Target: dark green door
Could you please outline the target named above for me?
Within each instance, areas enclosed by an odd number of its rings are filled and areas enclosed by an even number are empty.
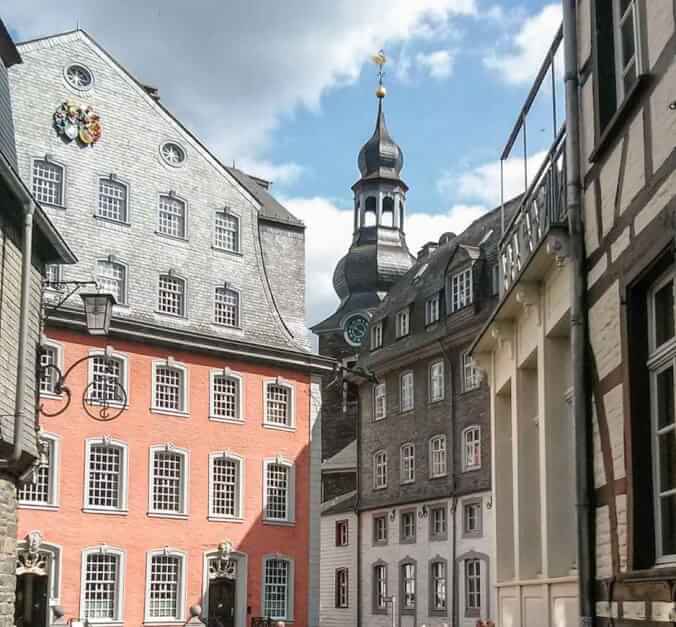
[[[31,574],[24,574],[17,577],[15,613],[15,625],[18,627],[47,627],[48,605],[48,577]]]
[[[235,580],[226,578],[220,578],[211,581],[209,586],[208,617],[208,627],[235,627]]]

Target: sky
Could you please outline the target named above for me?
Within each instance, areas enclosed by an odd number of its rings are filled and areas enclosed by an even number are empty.
[[[141,82],[158,87],[162,101],[225,162],[272,181],[272,193],[306,224],[307,320],[310,325],[331,314],[338,303],[331,282],[334,266],[350,245],[352,223],[352,184],[358,179],[357,153],[375,128],[377,69],[370,57],[383,48],[387,57],[384,79],[388,94],[384,103],[388,130],[404,151],[403,179],[408,183],[406,237],[414,255],[423,244],[448,231],[459,232],[500,201],[500,155],[533,80],[561,22],[560,0],[288,0],[281,2],[270,0],[71,0],[66,7],[51,0],[3,0],[2,17],[17,42],[82,27]],[[526,157],[532,173],[553,138],[550,106],[544,102],[542,110],[533,113]],[[524,191],[523,150],[505,165],[505,197]]]

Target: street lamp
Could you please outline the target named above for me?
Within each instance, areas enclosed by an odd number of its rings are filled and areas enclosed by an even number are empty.
[[[85,312],[87,329],[90,335],[98,336],[108,334],[112,315],[113,306],[116,302],[115,298],[111,293],[92,292],[80,293]]]

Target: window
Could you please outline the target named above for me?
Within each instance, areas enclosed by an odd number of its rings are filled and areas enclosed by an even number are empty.
[[[158,312],[183,317],[185,316],[185,281],[180,278],[169,274],[159,276]]]
[[[217,211],[215,214],[214,237],[214,246],[219,249],[225,250],[231,252],[239,252],[239,217],[227,211]]]
[[[182,413],[187,413],[187,371],[183,366],[176,363],[171,359],[164,363],[155,362],[153,365],[153,410]]]
[[[292,464],[280,459],[275,460],[265,460],[264,465],[264,480],[265,484],[264,491],[264,505],[265,519],[269,521],[294,522],[294,470]]]
[[[159,220],[158,229],[159,233],[179,238],[186,239],[186,206],[184,202],[172,195],[161,195],[159,201]]]
[[[439,292],[426,301],[425,306],[425,324],[430,325],[438,321],[440,317],[440,299]]]
[[[447,537],[447,513],[445,505],[430,507],[430,540],[445,540]]]
[[[479,615],[481,607],[481,563],[479,559],[467,559],[465,562],[465,603],[466,615],[471,616]]]
[[[186,159],[186,154],[183,148],[174,142],[166,142],[160,146],[160,153],[165,162],[173,167],[177,167],[183,164]]]
[[[416,511],[407,511],[400,514],[400,543],[413,543],[416,539]]]
[[[292,620],[293,590],[293,569],[291,560],[280,557],[269,557],[264,559],[263,608],[264,615],[274,620]]]
[[[290,428],[294,427],[293,412],[294,397],[292,385],[279,380],[265,382],[265,424],[269,426],[283,427]]]
[[[455,312],[472,303],[472,269],[471,267],[452,275],[450,279],[450,306],[451,312]]]
[[[186,450],[178,449],[168,444],[163,446],[154,447],[150,448],[150,480],[149,511],[154,514],[171,515],[187,515],[188,467],[188,454]]]
[[[94,623],[122,622],[122,601],[124,597],[122,582],[124,555],[121,550],[103,546],[83,551],[81,597],[81,616],[89,622]]]
[[[51,343],[46,343],[40,346],[39,368],[40,366],[39,390],[41,396],[48,395],[55,395],[58,378],[58,373],[57,368],[61,368],[62,362],[61,346]]]
[[[430,439],[430,477],[433,478],[446,476],[447,472],[446,435],[438,435]]]
[[[447,588],[447,565],[445,561],[440,559],[430,562],[430,591],[431,597],[430,608],[432,611],[445,613],[447,609],[447,598],[446,594]]]
[[[467,471],[477,469],[481,467],[481,456],[480,427],[476,426],[472,426],[463,431],[462,441],[464,449],[463,460],[463,470]]]
[[[37,201],[46,204],[60,206],[64,206],[64,169],[59,165],[49,161],[43,160],[33,160],[33,166],[32,191]]]
[[[63,281],[63,267],[59,264],[45,264],[45,280],[46,288],[58,291],[63,291],[63,286],[57,285]]]
[[[400,380],[400,411],[402,412],[414,410],[414,376],[412,371],[409,371],[402,374]]]
[[[613,25],[615,49],[615,66],[617,89],[617,101],[621,103],[635,82],[641,70],[638,53],[639,45],[639,30],[636,0],[613,0]]]
[[[336,521],[336,546],[347,546],[349,542],[349,526],[347,520],[342,520],[340,521]]]
[[[373,459],[374,489],[382,489],[387,487],[387,476],[388,472],[387,465],[387,453],[384,451],[380,451],[374,454]]]
[[[126,390],[127,386],[127,363],[125,357],[109,355],[104,353],[98,354],[93,353],[93,357],[89,362],[90,366],[89,373],[89,384],[87,390],[87,402],[92,403],[124,404],[127,400]]]
[[[400,338],[408,335],[410,331],[410,312],[409,307],[405,309],[400,311],[396,315],[396,337]]]
[[[386,385],[384,382],[375,385],[374,390],[374,416],[375,420],[380,420],[385,418],[387,405],[386,400]]]
[[[154,551],[149,554],[147,567],[146,622],[183,621],[184,614],[185,580],[185,554],[168,548],[162,550]]]
[[[474,366],[474,362],[469,353],[465,351],[462,355],[463,390],[464,391],[469,391],[477,388],[480,384],[479,370]]]
[[[72,87],[78,90],[83,91],[90,89],[93,84],[93,77],[91,73],[87,68],[80,64],[73,64],[66,67],[64,71],[64,75],[68,84]]]
[[[244,420],[242,390],[243,388],[241,376],[230,372],[228,368],[223,371],[212,371],[211,376],[211,407],[210,418],[217,420],[230,421],[237,421],[239,422]]]
[[[373,605],[374,613],[380,611],[385,612],[387,609],[388,595],[387,566],[384,564],[376,564],[373,568],[374,593],[373,597],[374,601]]]
[[[214,309],[214,319],[217,324],[233,327],[239,327],[239,304],[240,296],[238,291],[224,287],[219,287],[215,289]]]
[[[387,519],[386,515],[373,516],[373,540],[374,544],[387,544]]]
[[[210,517],[217,518],[226,518],[243,519],[243,458],[224,451],[223,453],[211,454],[209,458],[210,465],[209,512]]]
[[[382,347],[383,341],[383,325],[382,321],[381,321],[372,325],[370,331],[370,349],[375,350]]]
[[[44,434],[39,434],[40,453],[40,464],[34,470],[31,477],[17,489],[17,499],[20,505],[38,506],[49,506],[53,507],[58,505],[58,490],[59,480],[58,475],[59,467],[58,440],[56,436]]]
[[[416,565],[412,562],[402,563],[400,567],[401,573],[400,581],[401,585],[401,611],[415,610],[416,606]]]
[[[102,179],[99,179],[99,192],[98,199],[97,216],[111,220],[128,223],[127,197],[127,188],[124,184],[110,178]]]
[[[430,389],[429,397],[431,402],[443,400],[445,394],[444,375],[444,361],[436,361],[430,365],[429,379]]]
[[[85,489],[85,509],[104,510],[126,512],[127,506],[127,449],[126,444],[109,438],[86,440],[86,466]]]
[[[335,608],[348,608],[348,571],[345,567],[340,569],[336,570],[335,577]]]
[[[400,453],[400,482],[403,483],[415,482],[415,448],[413,444],[408,443],[401,446]]]
[[[480,536],[482,531],[482,522],[481,518],[482,510],[481,501],[475,501],[473,502],[468,502],[463,505],[463,535],[468,536]]]
[[[121,263],[109,260],[97,260],[96,277],[97,287],[104,292],[111,293],[114,297],[117,304],[126,304],[127,300],[127,269],[125,265]]]

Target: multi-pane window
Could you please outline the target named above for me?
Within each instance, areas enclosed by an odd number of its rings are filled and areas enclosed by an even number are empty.
[[[408,335],[410,331],[410,312],[409,308],[405,308],[396,314],[396,337],[398,338],[403,337]]]
[[[216,323],[231,327],[239,327],[239,302],[240,298],[239,293],[235,290],[223,287],[219,287],[215,289],[214,307],[214,319]]]
[[[154,449],[151,453],[151,511],[157,513],[182,514],[186,512],[186,456],[184,452],[168,449]]]
[[[387,543],[387,517],[384,515],[380,516],[375,516],[373,519],[373,535],[374,543],[378,543],[383,544]]]
[[[429,398],[430,396],[430,401],[435,402],[443,399],[445,394],[444,377],[444,362],[440,360],[435,362],[430,365],[429,377],[430,391]]]
[[[406,563],[401,566],[401,582],[402,596],[401,603],[402,609],[415,609],[416,605],[416,567],[414,563]]]
[[[291,565],[288,560],[280,558],[268,558],[265,560],[264,577],[264,615],[274,620],[284,620],[290,618],[291,592],[293,588],[293,581],[291,581]]]
[[[98,199],[97,216],[121,222],[128,222],[127,203],[127,187],[120,182],[109,179],[99,179],[99,194]]]
[[[428,325],[432,324],[438,321],[440,316],[440,297],[439,292],[426,301],[425,306],[425,324]]]
[[[373,467],[374,489],[379,489],[387,487],[387,453],[384,451],[375,452],[373,459]]]
[[[63,268],[61,264],[47,264],[45,267],[45,282],[47,288],[59,291],[63,290],[63,286],[59,286],[58,284],[63,281]]]
[[[40,437],[40,444],[42,452],[40,458],[40,463],[34,471],[31,478],[20,486],[17,491],[17,498],[20,504],[29,505],[56,505],[56,488],[57,484],[56,477],[58,459],[56,449],[56,441],[51,437]]]
[[[464,429],[462,438],[463,446],[463,462],[464,470],[471,470],[479,468],[481,465],[481,446],[480,437],[481,439],[480,427],[475,426]]]
[[[431,609],[439,611],[439,610],[447,610],[446,583],[447,578],[446,573],[446,563],[442,561],[435,561],[431,563],[430,569],[431,591]]]
[[[58,375],[56,368],[59,364],[59,350],[56,346],[50,345],[43,345],[40,349],[40,355],[39,359],[40,371],[39,388],[41,394],[55,394]]]
[[[215,213],[214,243],[214,247],[232,252],[239,252],[239,218],[235,215],[226,211],[220,211]]]
[[[370,347],[372,351],[378,348],[382,347],[383,341],[383,325],[382,321],[372,325],[370,331]]]
[[[178,277],[170,275],[160,275],[159,280],[158,307],[158,312],[179,316],[185,316],[185,281]]]
[[[348,570],[344,568],[336,570],[335,576],[335,608],[348,608]]]
[[[117,304],[126,304],[126,266],[123,264],[106,260],[97,260],[96,278],[97,286],[102,292],[111,293],[115,298]]]
[[[160,233],[180,238],[186,238],[186,206],[184,202],[174,196],[166,195],[161,195],[159,201],[158,229]]]
[[[447,514],[445,505],[440,507],[435,507],[431,509],[430,532],[431,537],[435,539],[445,538],[447,533]]]
[[[413,410],[414,406],[414,376],[412,371],[409,371],[402,374],[400,378],[400,411],[403,412]]]
[[[54,163],[43,160],[35,160],[33,163],[33,194],[38,202],[52,205],[63,206],[63,193],[64,171],[62,167]]]
[[[387,566],[383,564],[374,565],[373,575],[374,587],[374,608],[378,610],[384,610],[387,606],[388,596],[387,573]]]
[[[268,462],[265,466],[265,518],[269,520],[287,521],[291,520],[291,492],[292,468],[288,465],[280,463]]]
[[[290,386],[282,383],[266,383],[266,423],[276,425],[290,427],[292,426],[292,390]]]
[[[215,418],[229,420],[242,420],[240,408],[240,378],[224,374],[215,374],[212,378],[212,417]]]
[[[227,455],[220,455],[211,457],[210,515],[217,517],[240,518],[242,515],[240,502],[241,480],[241,460]]]
[[[349,542],[349,528],[347,520],[342,520],[340,521],[336,521],[336,546],[347,546]]]
[[[374,392],[374,416],[375,420],[380,420],[386,417],[386,410],[387,406],[386,401],[386,385],[384,382],[375,385]]]
[[[639,30],[636,0],[612,0],[613,6],[613,22],[615,54],[615,65],[617,92],[617,101],[621,103],[633,86],[638,76],[641,72],[640,56],[638,52],[639,48]]]
[[[478,502],[472,502],[464,505],[463,509],[464,531],[465,534],[479,534],[481,530],[481,504]]]
[[[415,541],[416,535],[416,515],[415,511],[410,511],[406,512],[403,512],[400,517],[400,523],[401,527],[400,538],[402,542],[408,542]]]
[[[124,389],[125,385],[125,363],[123,359],[114,357],[108,357],[104,355],[95,355],[91,361],[91,379],[88,388],[88,401],[94,403],[124,403],[126,398]]]
[[[454,312],[472,303],[472,269],[471,267],[452,275],[450,279],[450,298],[451,312]]]
[[[168,365],[156,365],[154,375],[154,408],[160,410],[176,411],[180,412],[185,411],[185,373],[182,369]]]
[[[465,602],[466,610],[473,611],[479,611],[481,608],[481,563],[479,559],[469,559],[465,561]]]
[[[120,564],[120,555],[102,550],[86,554],[84,569],[83,602],[83,617],[91,622],[104,622],[122,619],[119,615],[119,601],[121,569]]]
[[[443,434],[430,439],[430,477],[439,477],[447,475],[447,461],[446,438]]]
[[[181,619],[182,574],[183,562],[182,556],[161,553],[152,555],[150,563],[148,589],[148,618],[153,620],[164,619],[173,621]]]
[[[400,479],[401,483],[407,483],[415,481],[415,449],[412,443],[403,444],[400,450]]]
[[[474,362],[469,353],[466,352],[462,354],[463,391],[470,391],[480,386],[480,378],[478,369],[475,367]]]
[[[100,443],[88,443],[86,494],[85,507],[109,509],[124,509],[126,505],[125,500],[126,465],[125,461],[126,450],[121,446],[104,442]]]

